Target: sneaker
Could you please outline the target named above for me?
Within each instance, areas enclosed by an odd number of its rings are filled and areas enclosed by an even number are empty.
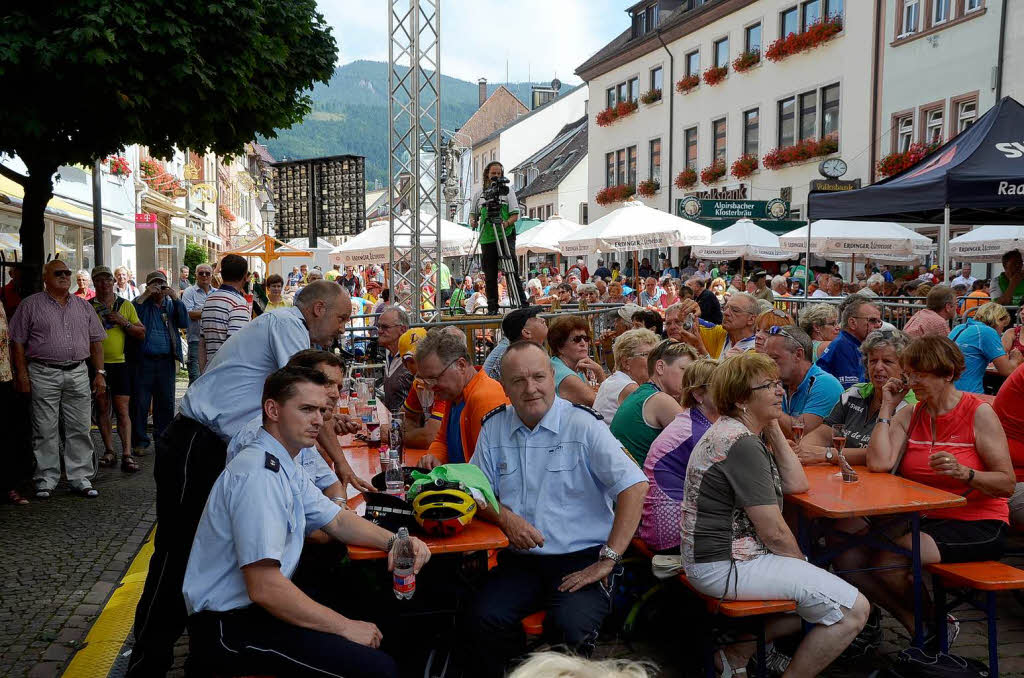
[[[91,487],[77,488],[72,490],[73,493],[86,498],[94,498],[98,497],[99,493],[96,489],[90,486]]]
[[[51,491],[46,489],[40,489],[35,492],[35,497],[38,499],[49,499],[51,496]]]
[[[947,647],[952,648],[954,642],[958,636],[960,631],[960,622],[951,614],[947,614],[946,632],[947,642]],[[923,647],[933,652],[938,652],[940,648],[939,645],[939,639],[934,631],[925,636]]]
[[[782,676],[788,668],[791,661],[790,657],[776,649],[774,644],[769,644],[766,648],[766,656],[765,667],[768,674],[772,676]]]
[[[880,644],[882,636],[881,619],[881,609],[873,605],[869,617],[863,628],[854,639],[840,655],[841,659],[854,659],[868,654],[877,649]]]

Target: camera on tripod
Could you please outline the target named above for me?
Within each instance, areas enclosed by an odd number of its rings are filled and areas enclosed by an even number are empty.
[[[509,194],[510,190],[508,186],[510,180],[502,176],[492,178],[490,185],[485,188],[481,194],[481,200],[487,209],[488,220],[493,222],[501,219],[501,199]]]

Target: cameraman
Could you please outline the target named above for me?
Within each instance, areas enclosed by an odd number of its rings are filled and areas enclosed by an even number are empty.
[[[484,169],[483,190],[473,197],[473,206],[470,216],[470,226],[476,229],[483,216],[483,223],[480,238],[482,268],[485,276],[485,287],[489,314],[494,315],[498,313],[499,305],[498,282],[498,254],[495,229],[490,225],[490,220],[495,218],[488,207],[488,199],[484,196],[492,186],[500,193],[507,189],[507,194],[497,196],[500,220],[505,230],[510,256],[516,271],[513,284],[519,284],[518,264],[515,254],[515,244],[516,238],[515,223],[519,217],[519,206],[513,189],[509,184],[503,189],[499,189],[501,183],[494,180],[504,178],[502,163],[493,160]]]

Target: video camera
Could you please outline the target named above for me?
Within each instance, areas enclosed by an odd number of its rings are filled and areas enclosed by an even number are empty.
[[[488,221],[500,220],[501,206],[501,199],[509,194],[510,190],[508,186],[510,180],[502,176],[492,178],[490,185],[485,188],[481,194],[481,200],[487,208]]]

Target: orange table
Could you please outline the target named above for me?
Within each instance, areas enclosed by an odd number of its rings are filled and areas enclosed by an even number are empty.
[[[907,515],[911,522],[912,548],[908,553],[893,546],[893,550],[910,556],[914,585],[914,600],[915,622],[914,644],[920,646],[923,635],[922,604],[922,573],[920,549],[920,514],[929,510],[953,507],[966,504],[966,497],[934,488],[889,473],[872,473],[865,467],[854,467],[860,476],[857,482],[847,483],[837,476],[836,466],[815,465],[804,468],[809,484],[809,491],[800,494],[788,495],[786,499],[799,507],[799,540],[804,553],[810,553],[810,522],[817,518],[836,519],[893,515]],[[872,533],[878,532],[884,526],[871,523],[867,537],[851,537],[843,546],[811,559],[816,565],[825,566],[842,551],[861,544],[872,543]]]

